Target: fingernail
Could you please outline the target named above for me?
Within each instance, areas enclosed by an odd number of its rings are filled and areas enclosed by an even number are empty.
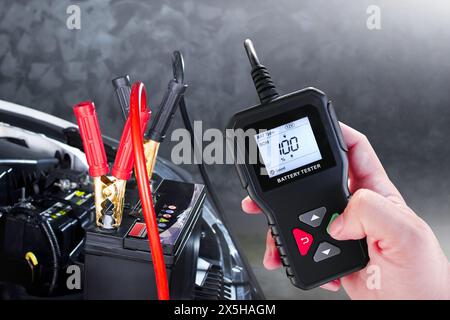
[[[241,201],[241,207],[243,211],[246,211],[247,207],[247,202],[245,198]]]
[[[263,264],[267,269],[268,267],[268,262],[270,261],[271,257],[271,250],[266,248],[263,259]]]
[[[263,263],[264,267],[268,270],[274,270],[280,267],[281,263],[282,262],[279,262],[278,258],[275,258],[274,253],[275,251],[272,249],[268,249],[265,254],[264,256]]]
[[[333,238],[337,237],[342,230],[344,225],[343,217],[341,213],[334,221],[333,221],[329,228],[329,233]]]

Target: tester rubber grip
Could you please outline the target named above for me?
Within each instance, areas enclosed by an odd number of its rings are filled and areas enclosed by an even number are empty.
[[[83,144],[84,149],[89,167],[89,174],[93,177],[97,177],[108,174],[109,170],[106,155],[97,116],[94,103],[91,101],[84,101],[73,107],[76,118]]]

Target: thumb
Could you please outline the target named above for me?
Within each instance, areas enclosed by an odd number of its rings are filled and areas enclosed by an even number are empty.
[[[365,189],[359,189],[352,197],[343,213],[331,224],[329,232],[332,237],[338,240],[355,240],[367,237],[372,242],[376,241],[379,249],[386,249],[393,246],[398,246],[400,237],[404,238],[409,225],[406,221],[408,221],[409,215],[405,213],[403,208],[395,204],[388,199],[372,191]]]

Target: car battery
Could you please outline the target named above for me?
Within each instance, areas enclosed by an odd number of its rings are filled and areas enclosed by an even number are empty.
[[[94,226],[88,228],[86,235],[84,269],[84,289],[85,299],[157,299],[157,293],[151,254],[148,241],[146,226],[141,214],[141,208],[136,189],[135,193],[136,205],[130,208],[125,208],[121,226],[115,231],[106,231]],[[194,289],[197,263],[201,232],[199,219],[205,197],[204,185],[163,179],[155,186],[152,182],[155,209],[161,242],[163,248],[171,299],[191,299]]]

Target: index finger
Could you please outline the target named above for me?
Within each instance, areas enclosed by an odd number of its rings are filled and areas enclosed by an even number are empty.
[[[242,200],[241,205],[243,211],[249,214],[260,214],[262,211],[254,201],[248,196],[247,196]]]
[[[350,192],[353,193],[357,190],[362,188],[371,190],[388,198],[396,202],[405,203],[400,193],[390,180],[379,159],[366,136],[354,129],[342,123],[340,123],[344,139],[348,147],[349,168],[350,188]]]

